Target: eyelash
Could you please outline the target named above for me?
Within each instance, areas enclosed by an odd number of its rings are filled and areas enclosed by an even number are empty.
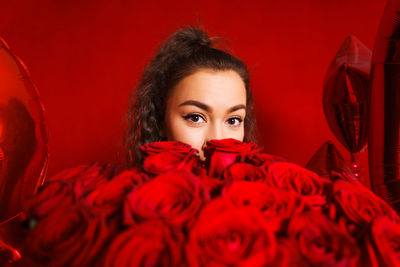
[[[235,120],[238,122],[238,125],[231,124],[229,123],[231,127],[236,127],[240,126],[243,121],[243,119],[239,117],[232,117],[228,119],[228,121]]]
[[[206,119],[202,115],[195,113],[191,113],[184,116],[182,117],[187,121],[188,121],[193,124],[197,124],[201,123],[197,121],[193,121],[193,118],[200,118],[204,120],[202,121],[206,121]],[[236,117],[236,116],[228,119],[227,121],[230,127],[239,127],[243,121],[244,120],[240,117]],[[234,120],[238,122],[238,125],[235,125],[228,122],[232,120]]]
[[[192,119],[196,117],[203,119],[205,121],[206,121],[204,117],[202,115],[195,113],[191,113],[182,117],[187,121],[188,121],[193,124],[198,124],[200,123],[192,120]]]

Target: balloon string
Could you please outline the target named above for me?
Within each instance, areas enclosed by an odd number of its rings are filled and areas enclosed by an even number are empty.
[[[24,212],[22,211],[20,212],[14,216],[0,223],[0,226],[14,219],[19,216]]]

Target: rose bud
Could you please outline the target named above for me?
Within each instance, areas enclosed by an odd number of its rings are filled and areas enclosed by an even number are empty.
[[[207,142],[206,146],[204,150],[204,154],[206,158],[206,167],[208,170],[208,176],[220,177],[225,169],[234,163],[242,157],[246,155],[254,154],[259,152],[262,148],[258,148],[253,142],[243,142],[229,138],[231,139],[212,140]]]
[[[192,172],[196,172],[196,168],[199,168],[200,164],[200,159],[193,154],[183,154],[174,152],[170,152],[164,151],[166,152],[162,152],[148,156],[144,161],[143,165],[143,169],[148,173],[154,176],[165,173],[170,171],[185,170]]]
[[[183,155],[196,154],[198,153],[198,150],[193,148],[189,145],[178,141],[159,141],[161,142],[156,142],[145,144],[140,147],[140,149],[143,153],[145,157],[163,152],[170,152],[179,154]]]

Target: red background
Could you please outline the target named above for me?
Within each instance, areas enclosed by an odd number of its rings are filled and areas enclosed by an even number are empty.
[[[386,1],[376,0],[342,0],[328,1],[314,0],[292,1],[287,0],[241,1],[236,0],[176,1],[116,1],[92,0],[82,1],[27,0],[23,1],[1,1],[0,34],[8,43],[12,51],[25,62],[38,89],[45,109],[50,136],[49,143],[49,176],[65,168],[94,161],[107,162],[119,161],[128,100],[131,91],[137,83],[143,69],[154,53],[159,43],[176,29],[189,24],[203,26],[210,36],[219,36],[227,38],[234,54],[243,59],[251,69],[252,85],[256,100],[257,116],[262,144],[269,153],[276,154],[303,165],[326,140],[333,140],[344,156],[349,156],[330,131],[324,116],[322,106],[322,82],[328,67],[344,39],[350,34],[354,34],[372,50],[380,18]],[[361,156],[365,173],[367,152]]]

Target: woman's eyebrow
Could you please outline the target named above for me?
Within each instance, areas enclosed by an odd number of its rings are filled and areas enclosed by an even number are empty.
[[[212,108],[205,104],[198,101],[192,100],[188,100],[184,102],[178,105],[180,106],[189,105],[193,105],[198,107],[208,112],[212,111]]]
[[[231,113],[240,109],[246,109],[246,106],[242,104],[238,104],[240,105],[232,106],[234,107],[230,108],[228,113]]]
[[[180,106],[189,105],[193,105],[198,107],[208,112],[211,112],[212,110],[213,109],[209,106],[205,104],[198,101],[192,100],[188,100],[184,102],[178,105]],[[246,106],[242,104],[241,104],[234,106],[229,109],[228,112],[229,113],[231,113],[240,109],[246,109]]]

